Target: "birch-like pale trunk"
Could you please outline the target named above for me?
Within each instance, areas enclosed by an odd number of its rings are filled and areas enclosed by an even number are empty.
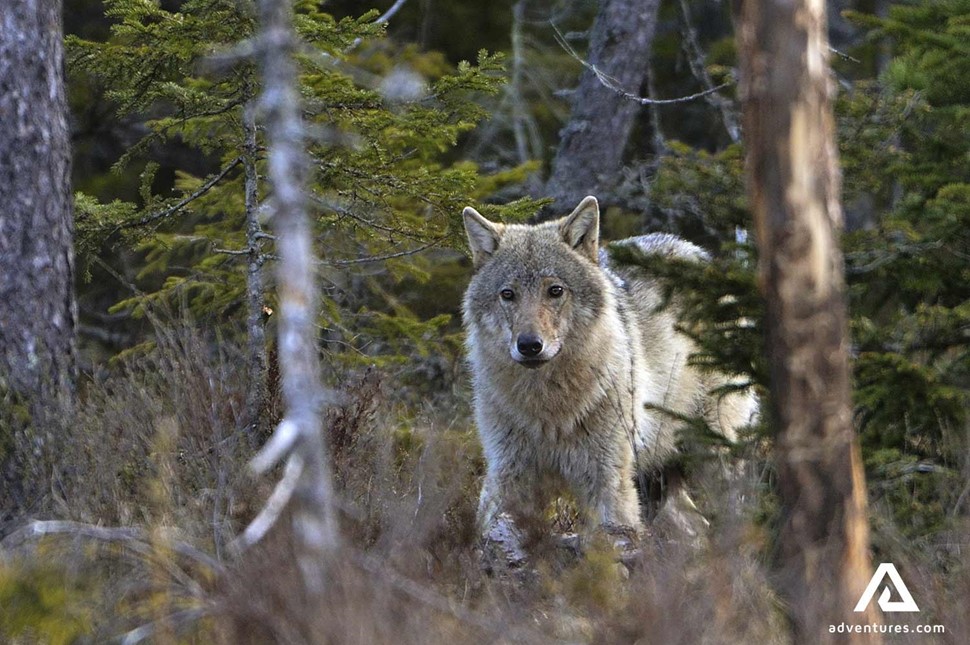
[[[262,435],[263,424],[260,419],[266,396],[267,356],[264,321],[264,310],[265,306],[263,272],[265,258],[261,246],[264,235],[259,220],[258,179],[257,161],[258,157],[257,134],[255,111],[252,106],[245,106],[243,117],[243,125],[245,136],[243,147],[244,185],[244,199],[247,245],[247,379],[246,412],[247,433],[251,440]]]
[[[853,612],[871,576],[865,480],[852,420],[843,260],[838,237],[842,227],[839,168],[832,107],[834,86],[828,61],[825,0],[741,0],[737,24],[748,192],[757,232],[762,286],[766,300],[766,324],[772,410],[776,429],[775,453],[782,518],[779,546],[782,585],[793,619],[796,643],[879,642],[879,635],[832,635],[829,624],[864,624],[879,620],[875,611]]]
[[[285,418],[254,462],[254,469],[264,471],[285,455],[287,462],[284,477],[263,513],[253,522],[272,520],[288,502],[291,509],[298,562],[308,594],[320,594],[326,587],[328,569],[340,545],[329,460],[321,421],[324,409],[333,397],[321,384],[316,323],[318,304],[311,230],[304,194],[308,168],[296,65],[293,56],[298,42],[293,25],[293,9],[289,0],[259,0],[261,28],[258,50],[262,65],[263,86],[262,105],[264,111],[268,146],[268,174],[272,190],[272,225],[276,233],[279,262],[278,280],[280,315],[278,345]]]

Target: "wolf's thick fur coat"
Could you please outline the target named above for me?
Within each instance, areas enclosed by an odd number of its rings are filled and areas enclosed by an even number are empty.
[[[606,254],[599,251],[599,212],[596,198],[588,197],[566,218],[533,226],[491,223],[473,209],[465,208],[464,219],[476,270],[464,297],[463,312],[474,392],[475,417],[487,464],[478,517],[485,531],[500,511],[522,520],[536,517],[566,487],[592,519],[605,524],[643,528],[634,477],[637,471],[656,471],[675,451],[677,419],[647,406],[659,406],[680,415],[702,415],[711,426],[729,438],[756,413],[757,404],[750,394],[713,395],[711,391],[729,380],[728,376],[703,374],[686,362],[694,347],[689,339],[675,330],[676,313],[658,309],[662,299],[659,286],[628,269],[610,266]],[[673,235],[656,234],[632,238],[617,243],[636,245],[645,252],[701,260],[707,257],[702,249]]]

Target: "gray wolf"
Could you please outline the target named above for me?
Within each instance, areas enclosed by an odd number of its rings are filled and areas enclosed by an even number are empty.
[[[518,522],[537,519],[552,499],[567,489],[590,520],[612,527],[644,528],[634,475],[658,470],[676,451],[677,419],[651,406],[690,416],[702,415],[711,427],[729,438],[756,413],[757,403],[751,394],[711,395],[731,377],[700,372],[688,364],[693,342],[675,330],[676,312],[663,309],[660,287],[631,270],[613,266],[599,248],[599,210],[596,198],[587,196],[568,217],[536,225],[501,224],[489,221],[472,208],[464,208],[463,217],[475,269],[462,305],[473,385],[475,418],[487,465],[479,508],[479,524],[485,532],[502,512]],[[622,240],[647,252],[703,261],[708,255],[695,245],[671,235],[655,234]]]

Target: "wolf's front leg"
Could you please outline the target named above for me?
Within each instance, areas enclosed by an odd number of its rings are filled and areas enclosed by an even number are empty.
[[[639,533],[643,530],[639,499],[633,480],[632,459],[621,455],[614,455],[609,459],[605,459],[601,462],[588,464],[588,469],[579,480],[580,484],[577,491],[579,497],[599,522],[607,527],[630,528]]]
[[[542,490],[537,476],[530,472],[518,472],[509,468],[493,468],[490,464],[489,471],[484,480],[478,507],[478,523],[480,531],[485,535],[500,516],[507,515],[524,526],[535,524],[548,504],[549,498],[547,491]]]

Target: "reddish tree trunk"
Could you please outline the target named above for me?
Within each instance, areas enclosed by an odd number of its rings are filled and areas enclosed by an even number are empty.
[[[755,219],[761,262],[761,279],[766,299],[772,409],[777,430],[776,460],[783,518],[780,540],[781,563],[797,641],[814,643],[830,641],[829,623],[864,623],[877,620],[875,614],[852,611],[871,575],[864,476],[852,422],[842,255],[837,241],[842,222],[839,173],[831,103],[833,86],[828,63],[825,5],[821,0],[742,0],[737,27],[740,58],[744,135],[747,147],[748,191]],[[871,635],[853,637],[874,643]]]

